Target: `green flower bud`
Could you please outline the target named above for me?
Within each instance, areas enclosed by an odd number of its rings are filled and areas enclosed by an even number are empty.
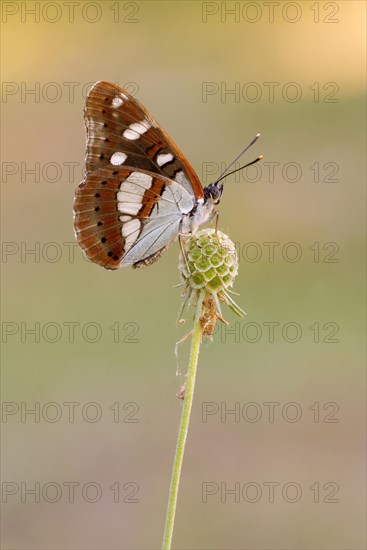
[[[179,269],[183,280],[184,290],[183,294],[184,300],[180,313],[180,317],[187,304],[198,298],[200,293],[205,293],[203,313],[203,318],[218,319],[224,321],[221,311],[220,302],[225,302],[237,314],[242,317],[244,313],[228,294],[238,272],[238,258],[234,243],[223,232],[210,228],[206,228],[192,236],[182,238],[182,248],[179,259]]]
[[[234,244],[223,232],[210,228],[202,230],[195,235],[183,240],[183,250],[185,258],[181,250],[179,261],[179,269],[185,283],[190,287],[197,290],[206,288],[208,292],[217,294],[221,291],[231,287],[238,272],[238,259]]]

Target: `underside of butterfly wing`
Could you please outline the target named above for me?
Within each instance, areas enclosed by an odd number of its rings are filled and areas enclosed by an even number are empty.
[[[137,267],[150,264],[157,260],[178,235],[183,217],[192,211],[195,201],[178,183],[148,171],[138,171],[132,167],[118,168],[107,166],[89,174],[77,189],[74,206],[74,225],[78,243],[90,260],[108,269],[116,269],[125,265],[133,265]]]
[[[188,226],[188,215],[204,202],[204,193],[199,179],[182,153],[147,110],[131,95],[114,84],[106,82],[97,82],[89,92],[84,110],[87,136],[85,179],[77,189],[74,207],[74,224],[78,243],[90,260],[108,269],[114,269],[126,265],[138,267],[150,264],[157,260],[177,236],[184,220],[186,230]]]

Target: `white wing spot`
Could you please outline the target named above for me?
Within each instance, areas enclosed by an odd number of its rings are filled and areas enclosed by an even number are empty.
[[[135,219],[124,223],[121,230],[122,235],[125,239],[125,254],[129,250],[136,241],[139,235],[141,224],[139,220],[135,218]]]
[[[113,107],[117,108],[121,106],[123,104],[123,100],[119,97],[117,96],[113,98],[112,103]]]
[[[157,156],[157,163],[160,167],[170,162],[174,159],[173,155],[169,153],[165,154],[161,154]]]
[[[127,156],[125,153],[121,152],[116,152],[111,156],[110,160],[111,164],[117,166],[123,164],[127,158]]]
[[[135,231],[140,229],[140,221],[136,218],[131,220],[124,223],[122,229],[122,234],[125,238],[126,237],[130,236]]]
[[[137,132],[128,128],[129,129],[124,130],[123,135],[123,137],[129,140],[135,140],[140,138],[140,134]]]
[[[138,172],[132,172],[128,178],[125,181],[121,182],[120,189],[122,191],[127,190],[132,191],[136,193],[138,192],[142,195],[145,193],[144,189],[149,189],[152,184],[152,177],[147,174]],[[144,188],[143,190],[139,189],[139,188]],[[137,185],[138,189],[135,189]]]
[[[121,182],[119,192],[117,193],[118,209],[122,214],[129,215],[136,215],[141,208],[144,194],[146,189],[150,189],[152,182],[152,177],[146,174],[135,172],[133,172],[127,179]]]
[[[137,123],[133,123],[128,126],[130,127],[126,129],[123,133],[123,137],[124,137],[130,140],[133,140],[140,139],[138,138],[150,129],[151,125],[145,118],[143,121]]]
[[[145,120],[141,121],[143,122],[136,123],[132,123],[128,128],[134,131],[137,132],[141,135],[145,133],[150,128],[150,124]]]
[[[141,208],[142,204],[137,202],[129,202],[129,200],[128,200],[124,202],[120,199],[118,203],[118,209],[121,213],[129,215],[135,215],[138,213]],[[128,196],[127,199],[129,198]]]

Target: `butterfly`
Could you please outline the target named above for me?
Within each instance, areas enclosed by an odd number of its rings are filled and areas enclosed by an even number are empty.
[[[129,93],[113,83],[100,81],[93,86],[87,96],[84,113],[87,137],[86,167],[84,179],[76,191],[74,205],[74,227],[77,240],[84,253],[92,262],[111,270],[130,265],[136,268],[152,264],[161,256],[178,235],[194,235],[199,227],[213,218],[215,206],[219,203],[224,187],[218,180],[203,188],[196,173],[180,150],[149,112]]]

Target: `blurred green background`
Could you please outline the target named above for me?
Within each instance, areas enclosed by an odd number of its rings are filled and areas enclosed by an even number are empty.
[[[190,328],[174,324],[180,303],[177,242],[156,264],[144,270],[108,272],[86,261],[74,243],[72,212],[74,191],[82,177],[85,143],[83,110],[85,92],[95,80],[112,80],[135,94],[179,145],[205,184],[218,175],[221,164],[230,162],[259,130],[263,135],[247,158],[265,154],[263,164],[227,181],[220,209],[219,227],[239,245],[240,268],[235,287],[247,316],[242,322],[229,311],[224,312],[234,332],[219,326],[213,342],[202,346],[194,406],[178,502],[174,549],[365,549],[364,341],[365,67],[365,3],[358,1],[276,3],[272,19],[266,2],[105,2],[68,2],[2,3],[2,302],[3,356],[2,381],[2,472],[3,488],[2,545],[8,549],[155,549],[160,547],[181,404],[175,396],[184,378],[176,377],[174,345]],[[188,344],[180,347],[180,369],[185,372]],[[273,262],[266,243],[275,243]],[[274,338],[269,337],[269,323],[274,323]],[[214,495],[204,494],[209,481]],[[270,83],[274,83],[274,97],[269,96]],[[40,416],[25,413],[33,407]],[[268,492],[273,481],[274,499]]]

